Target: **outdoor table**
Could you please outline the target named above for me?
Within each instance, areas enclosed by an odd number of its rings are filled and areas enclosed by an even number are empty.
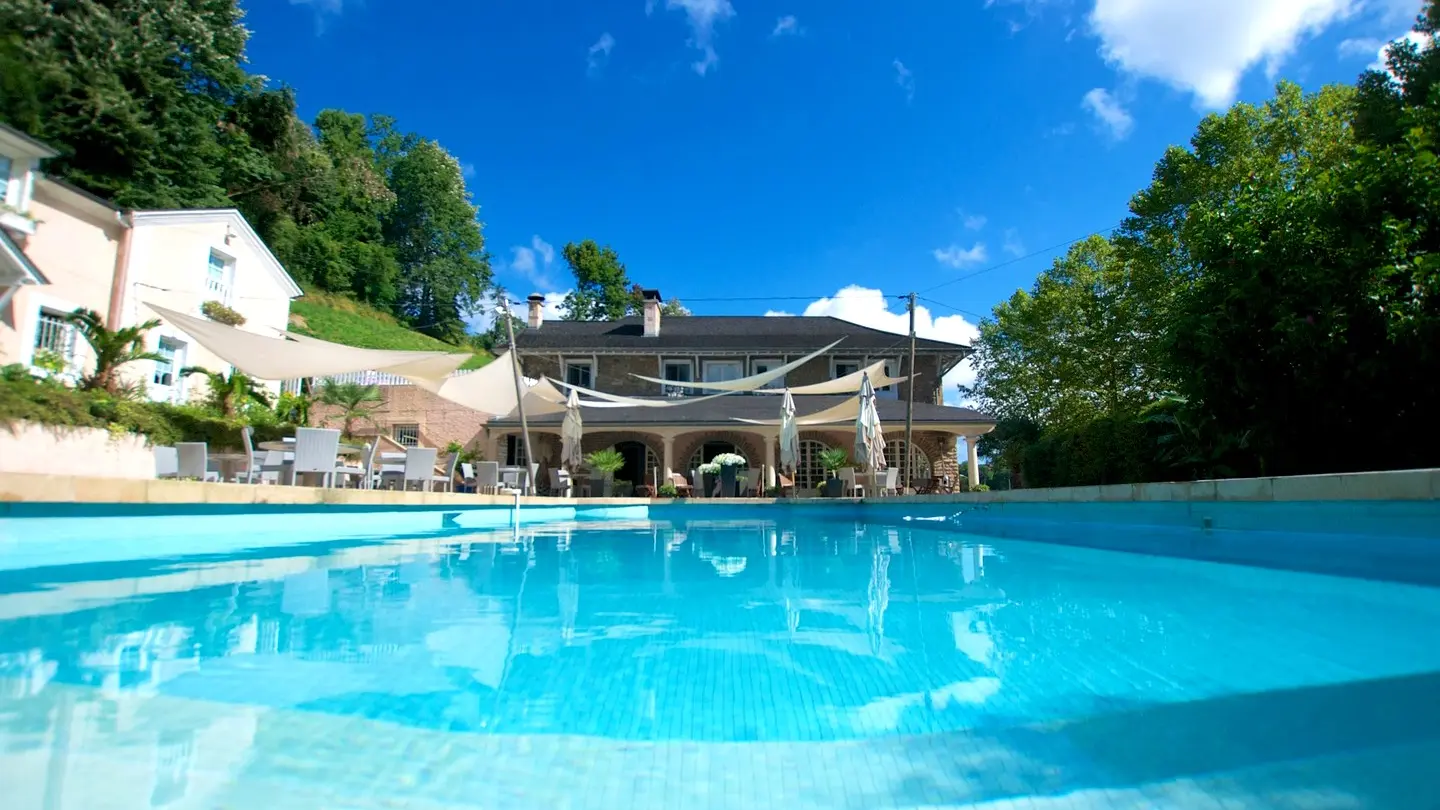
[[[235,452],[209,452],[207,456],[207,460],[216,464],[218,474],[222,482],[230,481],[236,478],[237,474],[243,470],[248,457],[245,453]]]
[[[262,442],[256,445],[257,450],[274,451],[294,453],[294,442],[291,438],[282,440]],[[358,454],[363,452],[364,447],[342,443],[338,445],[338,454]]]

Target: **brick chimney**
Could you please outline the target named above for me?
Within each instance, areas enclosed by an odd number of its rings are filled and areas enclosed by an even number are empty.
[[[543,315],[542,311],[544,302],[544,296],[538,293],[532,293],[527,297],[528,309],[528,317],[527,324],[530,329],[537,329],[541,327],[543,320]]]
[[[659,291],[655,289],[642,290],[643,307],[644,337],[659,337],[661,324],[661,309],[662,299]]]

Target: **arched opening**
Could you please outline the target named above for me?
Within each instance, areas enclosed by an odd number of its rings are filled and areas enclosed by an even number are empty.
[[[910,479],[916,486],[923,486],[928,484],[932,476],[932,469],[930,461],[922,449],[915,445],[911,450],[910,455],[911,466],[909,472]],[[904,476],[907,474],[902,462],[906,442],[902,439],[887,439],[885,451],[886,466],[899,470],[899,480],[901,487],[905,485]]]
[[[819,458],[820,453],[828,449],[825,443],[811,439],[802,439],[799,443],[799,456],[796,467],[795,486],[800,489],[817,489],[825,479],[826,472]]]
[[[628,482],[636,486],[650,483],[652,471],[658,464],[656,454],[642,442],[630,440],[617,443],[614,447],[625,459],[625,464],[615,475],[616,480]]]
[[[697,469],[700,465],[711,460],[716,456],[725,453],[734,453],[744,456],[743,452],[733,443],[725,441],[706,441],[692,454],[688,468],[684,471],[688,478],[690,472]]]

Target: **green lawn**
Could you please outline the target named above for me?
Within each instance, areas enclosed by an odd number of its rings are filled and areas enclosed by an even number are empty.
[[[363,348],[426,351],[474,352],[473,356],[462,365],[462,369],[479,368],[494,358],[482,350],[455,346],[409,329],[397,323],[393,317],[370,307],[344,298],[317,293],[308,293],[303,297],[292,301],[290,331],[337,343]]]

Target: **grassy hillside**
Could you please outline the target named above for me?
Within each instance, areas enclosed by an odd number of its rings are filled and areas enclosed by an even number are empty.
[[[400,325],[392,316],[368,306],[342,297],[312,291],[291,302],[290,331],[333,342],[362,348],[428,351],[474,352],[474,356],[460,368],[468,369],[482,366],[494,358],[482,350],[448,344]]]

